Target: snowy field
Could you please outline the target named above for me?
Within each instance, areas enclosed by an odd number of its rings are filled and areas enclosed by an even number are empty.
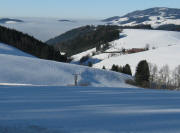
[[[106,87],[127,87],[126,83],[125,85],[125,80],[133,78],[131,77],[123,74],[107,71],[92,68],[63,63],[52,61],[44,60],[33,57],[14,48],[7,45],[3,44],[0,43],[0,64],[1,62],[0,71],[0,84],[3,85],[16,85],[14,84],[21,85],[49,85],[53,86],[55,85],[66,86],[70,86],[74,85],[74,75],[72,74],[79,74],[78,79],[78,84],[81,85],[85,86]]]
[[[40,86],[28,86],[24,87],[20,86],[0,86],[0,132],[3,133],[180,133],[180,106],[179,102],[180,98],[180,92],[177,91],[153,90],[133,88],[104,88],[84,87],[80,87]]]
[[[104,66],[108,67],[106,68],[111,68],[112,64],[123,65],[130,64],[132,68],[133,73],[134,73],[137,65],[141,60],[146,60],[151,63],[157,65],[159,69],[160,68],[167,64],[168,64],[171,70],[172,70],[180,64],[177,60],[180,60],[180,32],[163,31],[147,30],[133,30],[129,29],[131,30],[124,30],[124,35],[126,35],[126,37],[120,39],[113,42],[113,47],[108,50],[109,51],[115,51],[119,50],[123,48],[127,49],[134,48],[145,48],[147,44],[148,45],[150,50],[148,51],[138,53],[134,54],[124,55],[119,56],[110,58],[107,58],[107,54],[98,55],[93,58],[95,58],[102,59],[100,60],[105,59],[101,62],[96,64],[94,67],[101,68]],[[152,48],[154,47],[155,49]]]
[[[93,56],[94,59],[101,60],[100,62],[96,63],[93,67],[97,68],[101,68],[105,66],[110,69],[111,68],[113,64],[119,65],[123,65],[130,64],[132,69],[132,72],[135,73],[135,70],[138,63],[142,60],[146,60],[151,63],[156,65],[160,68],[165,65],[168,64],[171,70],[172,70],[180,64],[177,60],[180,60],[180,32],[163,31],[153,30],[142,30],[130,29],[126,29],[121,34],[121,38],[111,43],[112,44],[111,48],[106,51],[112,52],[113,51],[121,51],[123,47],[124,48],[126,49],[139,48],[145,48],[148,44],[150,50],[148,51],[132,54],[127,54],[123,55],[117,54],[111,57],[112,54],[108,54],[106,53]],[[75,62],[76,61],[80,59],[84,56],[88,54],[92,54],[92,52],[96,49],[92,49],[87,51],[73,56]]]
[[[163,66],[168,65],[172,71],[179,65],[180,65],[180,62],[177,61],[180,59],[180,55],[179,51],[180,49],[180,45],[177,46],[174,46],[161,48],[156,50],[150,50],[146,52],[137,53],[135,54],[131,54],[123,56],[115,57],[110,59],[106,59],[99,63],[94,66],[94,67],[101,68],[104,66],[106,66],[106,68],[111,68],[113,63],[114,64],[122,65],[129,64],[131,66],[133,74],[134,73],[135,73],[136,68],[138,64],[141,60],[146,60],[151,63],[155,64],[159,67],[157,68],[162,68]]]
[[[180,106],[179,102],[180,98],[180,91],[152,90],[136,88],[126,84],[124,80],[133,78],[123,74],[70,64],[61,63],[52,61],[38,59],[7,45],[0,43],[0,115],[0,133],[180,133]],[[78,83],[82,85],[88,85],[88,87],[72,87],[74,79],[72,74],[76,73],[80,74]],[[172,48],[175,47],[173,53],[177,49],[178,45],[173,45]],[[162,50],[164,49],[158,48],[157,49]],[[178,51],[176,54],[179,55]]]
[[[101,24],[103,23],[97,20],[73,20],[69,22],[64,21],[57,21],[61,19],[59,18],[16,18],[25,21],[22,23],[10,23],[2,24],[0,25],[4,26],[18,30],[33,36],[38,39],[44,41],[46,41],[59,35],[63,33],[72,29],[87,25],[96,25]]]

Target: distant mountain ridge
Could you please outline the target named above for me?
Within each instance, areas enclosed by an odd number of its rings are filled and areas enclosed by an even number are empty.
[[[4,24],[9,23],[23,23],[24,21],[19,19],[15,19],[7,18],[0,18],[0,23]]]
[[[76,21],[66,19],[57,20],[60,22],[67,22],[74,23]]]
[[[113,24],[123,26],[131,26],[143,24],[148,24],[153,26],[157,26],[164,25],[173,24],[180,25],[180,9],[173,8],[159,7],[154,7],[156,8],[151,8],[144,10],[138,10],[127,14],[121,17],[119,15],[119,17],[117,16],[109,18],[102,20],[102,21],[107,23],[108,24]]]

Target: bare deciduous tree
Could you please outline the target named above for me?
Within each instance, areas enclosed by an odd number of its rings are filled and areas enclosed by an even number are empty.
[[[159,84],[165,85],[167,85],[165,86],[169,85],[170,81],[170,70],[168,65],[166,65],[162,67],[159,72],[160,80],[161,83]]]
[[[180,87],[180,64],[178,67],[177,66],[173,72],[173,76],[172,74],[173,78],[173,84],[174,82],[175,86]]]
[[[158,68],[156,64],[149,63],[150,76],[150,80],[151,82],[155,82],[157,80],[158,76]]]

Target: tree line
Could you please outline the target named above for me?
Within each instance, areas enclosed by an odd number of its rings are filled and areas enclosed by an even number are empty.
[[[127,64],[124,66],[120,66],[113,64],[112,68],[110,69],[113,71],[123,73],[129,75],[133,76],[132,75],[131,69],[129,64]],[[104,65],[103,68],[104,69],[106,69]]]
[[[157,67],[157,65],[149,63],[150,72],[150,76],[151,88],[157,88],[162,89],[160,88],[169,89],[175,89],[180,87],[180,65],[175,68],[174,70],[170,70],[169,66],[167,65],[165,65],[160,68]]]
[[[67,61],[67,57],[65,55],[61,55],[59,50],[57,50],[53,47],[48,45],[47,44],[42,42],[38,40],[33,37],[18,31],[1,26],[0,27],[0,42],[3,43],[10,45],[22,51],[37,57],[42,59],[53,60],[62,62],[66,62]]]
[[[175,89],[180,88],[180,65],[176,67],[173,71],[171,71],[168,65],[164,65],[163,67],[159,68],[155,64],[149,63],[145,60],[143,60],[139,62],[136,68],[136,71],[134,76],[134,80],[128,80],[127,83],[137,86],[145,88],[158,89]],[[129,64],[128,64],[124,66],[113,65],[111,69],[113,71],[122,73],[127,74],[132,76],[132,74],[131,69]],[[104,65],[102,69],[106,69]]]
[[[150,88],[149,87],[150,81],[150,72],[148,64],[146,60],[143,60],[139,62],[137,67],[136,70],[134,78],[134,80],[128,80],[127,83],[137,86]],[[111,69],[113,71],[122,73],[132,76],[132,73],[131,68],[129,64],[127,64],[124,66],[113,65]],[[106,69],[104,65],[103,68],[104,69]]]

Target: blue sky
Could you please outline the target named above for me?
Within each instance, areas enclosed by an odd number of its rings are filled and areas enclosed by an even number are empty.
[[[152,7],[165,7],[180,8],[180,0],[0,0],[0,17],[45,17],[66,18],[78,18],[91,19],[95,18],[100,19],[109,17],[114,16],[120,16],[132,11],[137,10],[144,9]]]

